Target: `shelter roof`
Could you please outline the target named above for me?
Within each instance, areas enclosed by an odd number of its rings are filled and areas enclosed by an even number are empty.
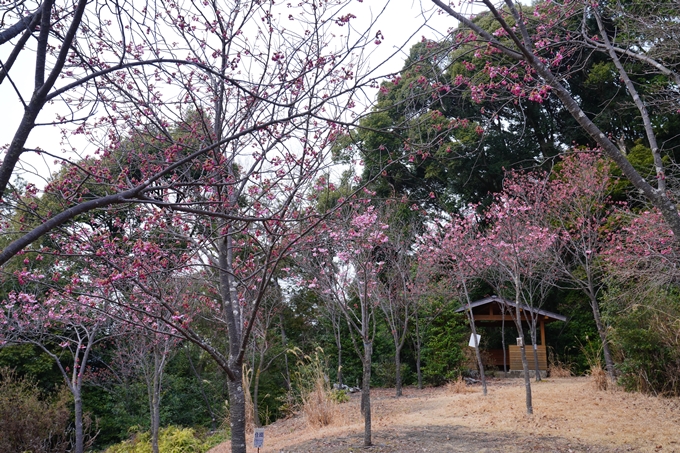
[[[494,303],[503,306],[517,308],[518,305],[521,310],[526,311],[535,315],[541,315],[554,320],[564,321],[568,320],[566,316],[556,313],[541,309],[535,308],[523,303],[518,304],[513,301],[508,299],[493,295],[470,303],[470,308],[474,310],[475,308]],[[456,312],[462,312],[469,307],[465,305],[456,310]]]

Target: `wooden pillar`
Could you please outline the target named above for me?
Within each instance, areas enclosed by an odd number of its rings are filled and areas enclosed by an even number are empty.
[[[540,318],[540,342],[539,344],[544,346],[546,345],[545,330],[545,317]]]

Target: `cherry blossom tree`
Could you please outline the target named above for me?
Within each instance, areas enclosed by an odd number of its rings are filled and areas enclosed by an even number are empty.
[[[605,261],[607,290],[605,297],[607,319],[611,324],[608,337],[612,344],[612,349],[619,359],[618,382],[628,389],[659,395],[677,395],[680,390],[678,371],[680,363],[680,340],[677,327],[680,323],[680,305],[677,298],[678,272],[678,255],[673,232],[663,224],[661,213],[651,210],[637,213],[624,213],[618,219],[622,227],[611,233],[609,247],[602,252]]]
[[[541,380],[537,344],[537,330],[540,311],[551,289],[553,289],[559,276],[559,260],[563,253],[560,231],[556,231],[546,215],[549,211],[548,204],[554,193],[548,182],[548,175],[540,172],[525,173],[509,172],[504,183],[504,194],[523,206],[522,219],[526,224],[543,230],[546,235],[546,239],[533,250],[538,255],[526,263],[524,271],[524,289],[521,294],[523,303],[531,309],[523,314],[529,325],[529,331],[532,344],[536,382]]]
[[[125,322],[124,332],[116,341],[114,354],[113,367],[119,370],[124,370],[129,375],[141,374],[146,385],[149,406],[151,445],[153,453],[159,453],[160,412],[163,382],[166,366],[176,351],[179,340],[167,326],[154,323],[153,318],[146,315],[137,316],[135,312],[127,311],[124,315],[133,317]],[[156,328],[152,329],[143,328],[144,324],[156,324]]]
[[[245,451],[245,405],[242,382],[242,366],[256,317],[276,269],[302,238],[314,230],[320,216],[312,209],[314,182],[330,162],[331,147],[355,119],[348,112],[360,101],[358,89],[375,83],[365,69],[362,51],[380,44],[370,35],[347,26],[354,17],[340,4],[301,3],[285,10],[291,25],[279,19],[277,5],[190,2],[154,4],[141,9],[129,4],[110,17],[120,26],[120,37],[104,27],[109,20],[103,11],[102,22],[84,26],[88,4],[80,2],[79,16],[64,15],[61,25],[73,20],[74,37],[84,40],[67,42],[58,56],[74,48],[73,75],[64,73],[65,87],[46,86],[46,102],[62,97],[73,104],[73,117],[59,117],[59,123],[77,122],[76,133],[99,145],[92,156],[76,155],[42,191],[55,202],[50,210],[35,213],[32,202],[40,195],[36,185],[24,191],[22,207],[42,220],[35,226],[23,225],[12,233],[17,238],[0,251],[0,263],[6,262],[49,231],[56,246],[42,253],[78,257],[87,269],[81,279],[100,289],[88,291],[113,304],[151,316],[210,353],[229,378],[233,451]],[[229,352],[220,351],[191,326],[196,316],[218,324],[228,338]],[[166,295],[160,289],[171,278],[187,281],[209,281],[210,290],[202,292],[194,285],[186,285],[182,294]],[[0,174],[11,175],[25,149],[23,137],[9,148]],[[41,34],[48,38],[51,15],[42,15]],[[65,264],[58,278],[70,279],[76,268]],[[58,80],[62,70],[56,64],[49,80]],[[88,114],[96,105],[103,116]]]
[[[610,234],[608,245],[602,252],[606,261],[608,278],[614,281],[631,283],[635,282],[637,294],[633,294],[628,304],[633,305],[639,300],[645,299],[644,292],[667,288],[676,283],[680,277],[677,252],[674,246],[675,236],[672,231],[663,225],[661,212],[647,210],[635,215],[629,212],[619,213],[622,221],[627,223],[617,231]]]
[[[533,281],[544,272],[551,272],[552,265],[545,269],[545,263],[550,263],[554,257],[553,248],[558,238],[549,228],[537,222],[535,214],[541,211],[540,198],[545,192],[542,180],[533,181],[531,175],[517,175],[509,180],[507,190],[498,195],[495,202],[485,213],[484,220],[491,225],[479,239],[479,251],[486,265],[486,280],[501,294],[507,292],[516,305],[510,311],[520,338],[524,338],[523,321],[530,322],[522,308],[525,302],[536,302],[533,292],[536,287]],[[520,351],[524,375],[527,413],[532,414],[533,410],[529,371],[525,344],[522,340]],[[531,337],[535,345],[535,332]],[[535,303],[531,311],[537,307]]]
[[[52,290],[43,300],[26,293],[11,292],[5,302],[4,310],[0,310],[0,341],[4,344],[16,344],[27,343],[34,344],[54,360],[64,380],[66,386],[74,397],[75,443],[72,450],[78,453],[84,453],[87,443],[87,434],[84,419],[82,393],[88,369],[87,365],[94,347],[99,343],[116,335],[116,330],[98,298],[64,295]]]
[[[119,224],[120,230],[117,236],[93,235],[87,228],[81,236],[71,234],[69,251],[88,262],[86,279],[107,290],[102,299],[126,312],[133,312],[135,316],[127,316],[123,320],[158,335],[167,334],[169,328],[174,336],[190,341],[207,352],[225,372],[230,390],[230,418],[232,425],[232,444],[235,451],[245,447],[245,400],[242,374],[250,337],[257,324],[259,309],[265,299],[270,281],[280,261],[286,257],[299,235],[299,231],[283,233],[288,224],[275,219],[268,225],[269,231],[249,223],[233,233],[235,237],[230,248],[220,248],[220,235],[211,236],[225,227],[203,222],[204,234],[192,236],[187,233],[200,226],[176,214],[167,220],[161,211],[150,212],[141,206],[136,209],[138,216],[145,215],[142,225]],[[222,351],[201,326],[207,324],[226,337],[228,348]],[[166,230],[157,227],[167,221]]]
[[[420,255],[420,262],[423,267],[429,268],[432,275],[448,275],[448,286],[458,297],[461,305],[466,308],[466,313],[471,328],[476,358],[483,389],[483,394],[487,396],[487,386],[484,368],[477,336],[474,314],[471,307],[470,292],[476,281],[482,277],[479,270],[485,267],[478,249],[478,231],[477,220],[473,214],[466,217],[456,217],[451,221],[440,224],[424,238]]]
[[[490,78],[481,82],[465,81],[480,100],[487,96],[506,96],[510,99],[524,98],[540,103],[549,96],[555,96],[583,130],[619,168],[625,176],[661,213],[676,237],[680,237],[680,214],[667,190],[666,171],[658,138],[659,129],[654,126],[654,116],[649,107],[658,91],[650,90],[650,96],[634,80],[631,70],[636,67],[649,74],[660,75],[662,92],[676,92],[679,79],[674,61],[667,50],[656,52],[674,45],[678,41],[665,34],[667,15],[652,14],[653,7],[646,9],[644,27],[635,26],[635,20],[631,18],[631,5],[585,2],[539,2],[529,9],[512,0],[498,1],[482,0],[485,10],[472,10],[474,14],[483,13],[493,20],[495,31],[485,30],[468,15],[474,2],[465,2],[455,5],[437,0],[431,0],[439,9],[458,21],[462,26],[456,39],[456,45],[463,42],[474,47],[471,51],[488,58],[485,69]],[[627,152],[634,144],[612,137],[609,130],[599,128],[592,115],[582,109],[579,98],[570,91],[569,78],[573,65],[565,63],[571,58],[591,53],[600,52],[611,64],[612,70],[637,110],[637,121],[655,168],[655,178],[650,182],[634,167],[626,156]],[[677,113],[677,99],[664,103]],[[658,45],[651,37],[659,33]],[[677,8],[669,7],[670,14],[677,13]]]
[[[253,338],[250,344],[250,368],[253,374],[252,379],[253,420],[256,427],[262,426],[259,411],[259,392],[262,373],[266,372],[277,359],[286,353],[283,335],[277,335],[274,330],[276,321],[280,321],[283,295],[278,281],[274,281],[271,286],[262,306],[254,320]]]
[[[34,200],[42,194],[53,194],[55,201],[49,210],[40,212],[42,223],[14,229],[3,223],[3,233],[14,238],[0,253],[0,264],[4,264],[43,235],[81,215],[106,206],[140,203],[154,204],[165,209],[200,209],[189,199],[162,199],[164,190],[187,191],[186,172],[191,168],[211,184],[225,184],[215,179],[214,167],[197,160],[212,155],[214,165],[232,165],[242,157],[246,161],[259,152],[251,148],[261,143],[260,162],[269,162],[275,141],[285,148],[293,145],[285,141],[301,129],[331,130],[329,137],[343,129],[332,124],[352,124],[355,118],[347,112],[363,102],[360,88],[374,86],[378,74],[370,74],[363,58],[382,42],[369,29],[357,30],[349,24],[355,17],[348,3],[246,4],[231,1],[142,3],[68,2],[24,2],[2,6],[4,28],[0,29],[0,45],[7,49],[0,70],[0,85],[23,115],[10,144],[3,146],[0,167],[0,196],[4,209],[34,211]],[[27,159],[31,156],[62,165],[62,177],[57,184]],[[188,133],[178,136],[174,127],[185,120],[189,111],[203,112],[206,124],[189,126]],[[41,130],[49,126],[62,131],[50,149],[36,145]],[[27,64],[35,71],[33,79],[27,88],[22,71]],[[247,181],[256,171],[234,176],[234,181]],[[15,178],[21,176],[32,180],[25,189]],[[100,155],[111,159],[110,165],[99,164]],[[308,159],[319,150],[307,150]]]
[[[611,163],[595,152],[574,152],[564,158],[550,185],[550,199],[547,214],[553,224],[560,229],[563,249],[558,261],[563,278],[587,295],[593,312],[593,316],[602,345],[605,364],[608,373],[612,379],[615,373],[613,360],[607,336],[607,327],[602,319],[599,299],[604,283],[604,264],[602,255],[609,245],[609,230],[608,223],[615,210],[614,203],[607,197],[612,183]],[[619,206],[618,211],[622,210],[624,206]]]
[[[317,290],[320,296],[337,305],[344,315],[349,326],[353,345],[362,362],[361,410],[364,416],[364,446],[372,446],[370,384],[373,346],[376,330],[376,314],[380,307],[378,287],[379,275],[385,264],[381,257],[383,248],[389,241],[386,231],[389,226],[380,221],[378,211],[365,200],[355,200],[338,210],[326,222],[320,243],[311,243],[306,257],[302,257],[309,272],[304,282],[310,289]]]
[[[381,270],[377,283],[376,292],[383,315],[391,334],[395,351],[395,390],[397,398],[402,396],[402,372],[401,353],[409,332],[417,301],[417,293],[413,291],[413,287],[416,270],[417,259],[414,248],[416,243],[417,227],[415,219],[408,219],[410,210],[403,200],[396,202],[389,199],[382,211],[381,220],[390,227],[387,231],[390,241],[380,248],[380,259],[384,260],[385,264]]]

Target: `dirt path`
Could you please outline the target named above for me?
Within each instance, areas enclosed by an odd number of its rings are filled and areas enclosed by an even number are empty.
[[[395,398],[393,390],[380,389],[372,392],[373,432],[373,448],[362,449],[363,423],[359,410],[358,396],[354,395],[350,402],[340,405],[335,421],[327,427],[309,427],[301,416],[274,423],[266,428],[265,446],[260,453],[295,453],[400,452],[588,452],[603,453],[626,452],[680,452],[680,401],[676,399],[662,399],[636,394],[596,391],[587,378],[549,379],[533,385],[534,416],[525,415],[523,380],[491,380],[488,395],[484,398],[479,387],[468,388],[466,393],[455,393],[445,387],[420,391],[409,387],[402,398]],[[227,453],[229,449],[227,444],[213,449],[210,453]]]
[[[376,431],[373,435],[374,447],[362,449],[363,433],[346,436],[316,439],[279,449],[279,452],[314,453],[320,452],[339,453],[365,451],[385,453],[448,452],[505,452],[509,453],[522,452],[581,452],[608,453],[638,451],[633,446],[611,447],[588,445],[564,438],[552,436],[529,436],[510,433],[477,431],[461,426],[433,426],[422,426],[417,429],[402,426]]]

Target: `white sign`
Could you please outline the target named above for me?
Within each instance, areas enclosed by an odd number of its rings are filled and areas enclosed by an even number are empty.
[[[262,448],[264,443],[264,428],[255,428],[254,435],[254,445],[253,443],[254,448]]]
[[[480,334],[476,334],[476,344],[475,341],[475,337],[474,339],[475,334],[471,334],[469,342],[469,346],[475,348],[477,344],[478,345],[480,344],[481,336]]]

